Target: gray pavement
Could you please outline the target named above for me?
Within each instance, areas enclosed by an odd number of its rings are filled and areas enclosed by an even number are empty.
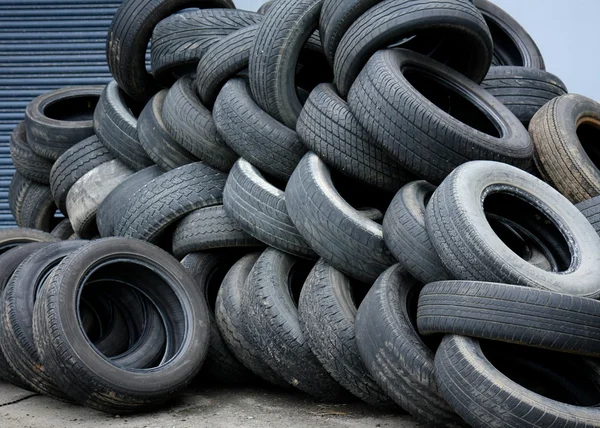
[[[266,427],[289,428],[412,428],[419,427],[412,418],[404,414],[381,411],[357,402],[333,405],[315,402],[303,394],[272,389],[227,387],[211,387],[187,390],[165,406],[158,407],[155,412],[132,416],[128,415],[117,416],[109,415],[79,406],[59,402],[44,396],[34,394],[4,383],[0,383],[0,428],[24,428],[28,427],[59,428],[73,427],[84,428],[122,427],[175,428],[251,428]]]

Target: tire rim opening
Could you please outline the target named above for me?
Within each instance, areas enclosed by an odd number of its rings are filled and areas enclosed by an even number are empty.
[[[577,135],[582,146],[587,155],[596,167],[600,169],[600,121],[590,118],[585,118],[578,123],[577,130]]]
[[[297,260],[292,267],[289,272],[288,277],[288,287],[290,295],[296,308],[298,308],[300,297],[301,292],[305,282],[310,272],[314,266],[313,262],[301,260]]]
[[[45,106],[43,112],[45,116],[51,119],[61,121],[92,121],[96,106],[99,100],[99,96],[91,95],[83,95],[63,99],[52,102]]]
[[[522,55],[516,43],[505,30],[498,25],[495,21],[484,15],[485,22],[488,26],[494,42],[493,59],[493,65],[520,66],[524,66],[524,63]]]

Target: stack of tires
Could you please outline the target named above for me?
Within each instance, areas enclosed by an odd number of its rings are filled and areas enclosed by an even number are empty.
[[[148,408],[196,378],[229,384],[262,381],[308,393],[319,400],[346,401],[353,396],[377,407],[405,409],[420,422],[432,426],[516,427],[599,426],[600,412],[590,407],[600,400],[597,339],[600,326],[600,198],[600,164],[592,142],[600,133],[600,105],[580,95],[569,94],[560,79],[545,71],[542,56],[533,40],[513,18],[486,0],[278,0],[266,3],[258,13],[237,10],[229,0],[181,1],[129,0],[116,12],[107,43],[107,58],[115,80],[103,88],[66,88],[37,98],[27,109],[26,122],[14,130],[12,146],[17,171],[9,198],[18,225],[50,232],[66,241],[54,244],[27,244],[10,251],[32,254],[16,263],[4,283],[2,341],[7,379],[41,392],[112,413]],[[15,357],[19,339],[11,311],[19,312],[33,358]],[[16,292],[29,293],[28,307],[20,311],[12,303]],[[150,40],[151,74],[143,61]],[[191,367],[176,365],[194,351]],[[55,207],[67,218],[59,222]]]

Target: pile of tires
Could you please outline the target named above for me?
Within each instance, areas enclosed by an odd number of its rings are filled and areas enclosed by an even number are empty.
[[[592,141],[600,134],[600,105],[582,96],[568,93],[560,79],[545,71],[543,59],[533,40],[513,18],[487,0],[278,0],[266,3],[258,13],[237,10],[229,0],[183,1],[126,0],[115,16],[107,42],[107,58],[115,80],[105,87],[70,87],[38,97],[27,109],[25,123],[14,130],[11,148],[17,170],[9,197],[18,226],[49,232],[65,241],[53,244],[24,244],[5,254],[23,254],[23,262],[7,257],[2,311],[3,379],[66,400],[117,413],[150,408],[195,378],[229,384],[264,381],[285,388],[297,388],[322,401],[344,401],[354,397],[379,407],[404,409],[427,426],[521,427],[598,426],[600,394],[597,363],[600,320],[600,163]],[[28,309],[11,316],[16,292],[29,293]],[[183,368],[175,363],[194,352],[193,364]],[[29,359],[11,354],[20,346],[28,349]],[[150,40],[151,73],[146,70],[145,55]]]

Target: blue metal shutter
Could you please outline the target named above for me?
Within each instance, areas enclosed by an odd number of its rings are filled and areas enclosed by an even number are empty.
[[[0,228],[16,226],[8,205],[8,188],[14,171],[9,152],[9,141],[12,130],[23,118],[26,105],[39,94],[64,86],[79,85],[105,84],[111,80],[105,56],[106,34],[112,18],[122,0],[0,0]]]

